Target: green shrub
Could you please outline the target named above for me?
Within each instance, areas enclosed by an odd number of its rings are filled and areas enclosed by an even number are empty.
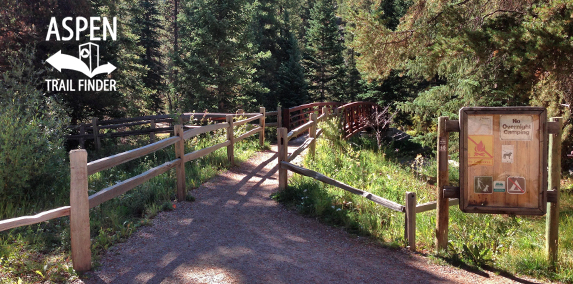
[[[34,200],[35,204],[46,198],[53,200],[62,193],[57,183],[67,183],[67,169],[65,159],[65,149],[63,148],[64,128],[68,121],[62,106],[57,103],[55,99],[46,97],[41,91],[36,89],[40,84],[42,71],[35,70],[33,66],[34,55],[27,50],[23,50],[20,56],[16,56],[9,60],[11,65],[9,69],[0,76],[0,124],[3,128],[0,132],[0,201],[0,219],[16,213],[7,204],[18,205],[30,200]]]

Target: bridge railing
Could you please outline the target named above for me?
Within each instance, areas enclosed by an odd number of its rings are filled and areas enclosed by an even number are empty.
[[[186,195],[185,172],[185,163],[207,155],[223,147],[227,147],[227,156],[230,163],[234,165],[234,145],[240,141],[255,134],[259,133],[259,144],[264,145],[265,109],[261,108],[259,113],[250,114],[246,119],[235,121],[236,114],[226,114],[225,122],[192,128],[186,131],[181,123],[174,125],[174,136],[150,144],[145,146],[93,161],[88,163],[86,149],[70,150],[70,205],[42,212],[32,216],[24,216],[0,221],[0,231],[38,223],[65,216],[70,216],[71,245],[73,266],[76,271],[85,271],[91,269],[91,251],[89,209],[95,207],[136,187],[155,177],[164,173],[171,169],[176,167],[176,191],[178,200],[184,200]],[[101,190],[88,197],[88,177],[103,170],[111,168],[132,160],[152,153],[165,148],[174,145],[176,158],[128,179]],[[221,129],[225,129],[227,134],[227,140],[221,143],[185,154],[184,145],[185,141],[204,133],[215,131]],[[235,138],[234,129],[250,122],[257,122],[254,128]]]

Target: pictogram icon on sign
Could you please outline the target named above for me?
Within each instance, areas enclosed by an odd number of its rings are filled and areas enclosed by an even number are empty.
[[[507,188],[507,192],[511,194],[525,194],[526,190],[526,181],[524,177],[512,176],[511,176],[507,178],[506,186]]]
[[[475,177],[474,178],[474,193],[482,194],[487,193],[492,193],[493,191],[493,177],[489,176],[477,176]]]
[[[489,135],[473,135],[468,137],[468,156],[470,165],[493,165],[493,136]]]

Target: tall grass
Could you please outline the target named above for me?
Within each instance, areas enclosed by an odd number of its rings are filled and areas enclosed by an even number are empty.
[[[555,269],[551,269],[544,253],[545,245],[545,217],[480,214],[468,214],[461,212],[457,206],[450,207],[449,243],[448,253],[439,257],[453,264],[468,267],[493,269],[502,272],[514,273],[573,283],[573,223],[569,217],[573,212],[573,187],[569,181],[568,189],[563,190],[561,201],[560,230],[560,261]],[[435,186],[429,184],[426,175],[436,176],[435,159],[427,155],[422,167],[414,167],[419,171],[414,171],[411,165],[416,155],[406,157],[400,153],[409,151],[415,153],[399,144],[390,142],[380,150],[370,138],[355,138],[349,141],[342,140],[334,122],[328,122],[322,126],[325,134],[317,143],[315,160],[306,155],[303,166],[355,187],[405,205],[405,191],[416,192],[418,204],[435,200]],[[405,246],[404,233],[404,214],[377,205],[369,200],[315,180],[295,174],[290,180],[288,189],[278,193],[275,198],[295,208],[302,213],[320,217],[325,222],[346,228],[353,233],[372,236],[387,246]],[[424,252],[434,252],[435,224],[436,211],[432,210],[417,214],[416,240],[418,249]],[[458,176],[452,167],[450,178],[457,183]]]
[[[78,276],[71,267],[69,219],[64,217],[39,224],[22,227],[0,233],[0,283],[35,283],[47,280],[58,283],[74,280]],[[96,265],[100,254],[110,246],[126,238],[140,226],[149,224],[149,220],[161,211],[174,209],[175,201],[175,171],[171,170],[129,191],[90,210],[90,228],[92,243],[92,251]],[[90,196],[100,190],[141,173],[165,162],[175,159],[174,147],[168,147],[156,152],[97,173],[90,176],[88,180]],[[227,159],[226,149],[222,148],[202,158],[186,163],[186,186],[191,189],[186,200],[193,200],[192,190],[221,171],[231,166]],[[140,137],[136,139],[123,139],[123,143],[115,144],[108,139],[101,151],[88,151],[89,160],[95,160],[149,144],[148,137]],[[51,200],[32,200],[28,207],[11,209],[9,205],[3,204],[8,217],[19,216],[36,213],[40,211],[69,204],[69,197],[64,196]],[[226,135],[224,129],[212,133],[208,133],[186,141],[185,147],[187,153],[226,141]],[[235,163],[241,163],[261,148],[256,135],[235,145]],[[235,136],[245,133],[247,125],[235,129]]]

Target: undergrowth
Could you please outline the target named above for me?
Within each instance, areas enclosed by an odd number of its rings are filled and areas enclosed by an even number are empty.
[[[60,283],[72,281],[78,277],[77,273],[73,270],[70,255],[70,241],[69,218],[65,217],[34,225],[17,228],[0,233],[0,283]],[[173,169],[158,176],[120,196],[90,209],[90,230],[92,242],[92,256],[96,267],[100,254],[111,246],[126,239],[139,227],[150,223],[150,219],[162,211],[176,210],[175,191],[175,170]],[[112,168],[94,174],[89,177],[89,194],[91,195],[107,187],[134,176],[175,158],[174,148],[172,146]],[[189,191],[185,201],[194,201],[192,190],[221,171],[230,167],[225,147],[206,156],[186,163],[186,184]],[[88,150],[88,159],[92,161],[146,145],[150,143],[146,136],[136,139],[125,139],[105,140],[101,151]],[[10,209],[1,219],[25,215],[31,215],[60,206],[70,204],[67,196],[58,199],[38,201],[41,205]],[[185,148],[186,153],[211,146],[226,141],[225,129],[202,135],[186,141]],[[235,164],[243,162],[256,151],[261,149],[257,135],[235,144]],[[246,132],[246,125],[234,129],[236,137]],[[270,148],[267,141],[265,148]],[[3,208],[11,208],[5,204]]]
[[[555,268],[550,267],[545,255],[545,217],[533,216],[517,216],[482,214],[469,214],[461,212],[457,206],[450,207],[449,244],[448,251],[435,255],[442,261],[467,269],[488,269],[501,274],[520,274],[569,283],[573,283],[573,222],[568,218],[573,212],[573,183],[568,180],[561,196],[559,261]],[[436,164],[432,154],[419,147],[419,155],[411,144],[388,141],[383,147],[378,148],[372,138],[359,137],[346,141],[342,139],[334,122],[327,122],[321,126],[325,134],[317,140],[316,155],[314,159],[307,155],[303,163],[305,167],[352,186],[404,205],[406,191],[417,193],[417,204],[435,201],[435,187],[431,180],[435,180]],[[317,217],[324,222],[345,228],[350,232],[375,238],[385,245],[394,247],[407,245],[404,238],[404,214],[379,206],[364,198],[307,177],[295,174],[289,181],[289,187],[275,195],[275,199],[292,207],[304,214]],[[416,238],[418,251],[428,254],[434,254],[435,223],[436,211],[432,210],[417,214],[417,225]],[[455,184],[459,179],[455,162],[451,160],[450,180]]]

